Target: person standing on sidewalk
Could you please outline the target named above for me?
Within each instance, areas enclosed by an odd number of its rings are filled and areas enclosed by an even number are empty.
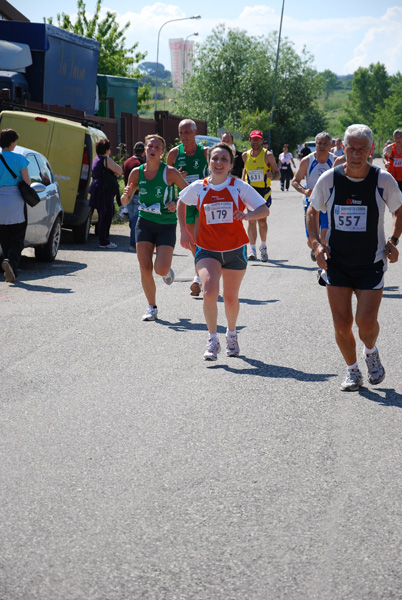
[[[17,276],[17,270],[23,249],[27,224],[27,217],[26,206],[18,187],[18,181],[25,181],[29,186],[31,182],[28,172],[28,158],[14,152],[19,136],[17,132],[11,129],[0,131],[0,145],[2,149],[0,167],[0,243],[4,257],[1,266],[4,272],[5,282],[14,283]],[[16,174],[16,179],[8,170],[3,161]]]
[[[221,141],[229,145],[232,149],[234,153],[234,161],[231,173],[235,178],[242,179],[243,169],[244,165],[241,151],[236,149],[234,142],[233,135],[230,131],[226,131],[221,134]]]
[[[280,175],[273,153],[263,148],[263,135],[261,131],[257,130],[253,130],[250,134],[249,139],[251,149],[243,153],[243,161],[244,165],[243,180],[250,184],[264,200],[267,206],[270,207],[272,202],[271,191],[271,179],[279,179]],[[260,246],[261,262],[268,262],[267,238],[268,228],[267,217],[265,216],[258,220],[258,226],[261,242]],[[248,255],[248,260],[253,261],[257,260],[257,252],[256,248],[257,234],[257,223],[254,219],[249,221],[248,226],[248,235],[250,243],[250,251]]]
[[[99,248],[108,250],[117,248],[117,245],[111,241],[109,236],[112,220],[115,212],[114,199],[116,194],[112,191],[106,190],[104,185],[105,181],[104,175],[105,171],[109,170],[117,177],[122,174],[122,169],[111,157],[111,144],[108,139],[103,138],[96,143],[96,149],[97,155],[92,164],[92,174],[93,180],[90,187],[90,198],[89,205],[93,208],[97,210],[99,218],[97,228],[99,239]]]

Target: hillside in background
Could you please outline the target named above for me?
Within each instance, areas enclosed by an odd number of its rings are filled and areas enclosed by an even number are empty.
[[[349,101],[349,95],[352,89],[353,75],[349,75],[345,76],[337,76],[338,82],[337,88],[329,96],[326,100],[324,94],[319,98],[319,107],[323,110],[328,121],[328,130],[331,135],[335,137],[342,137],[344,132],[339,122],[339,117],[342,116]]]

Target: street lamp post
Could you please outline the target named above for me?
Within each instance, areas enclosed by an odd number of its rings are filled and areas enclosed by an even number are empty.
[[[155,74],[155,104],[154,109],[156,112],[157,106],[157,86],[158,88],[157,80],[159,61],[159,49],[160,33],[163,27],[167,24],[173,22],[185,20],[195,19],[199,19],[202,17],[199,15],[195,15],[195,16],[179,18],[177,19],[172,19],[167,21],[163,23],[159,29],[157,39],[157,54]]]
[[[193,32],[195,33],[190,34],[185,38],[183,48],[183,83],[184,85],[186,66],[185,64],[186,60],[186,47],[188,38],[192,37],[193,36],[197,36],[199,35],[198,32]]]
[[[283,17],[285,0],[283,0],[282,5],[279,33],[278,36],[278,41],[276,58],[275,69],[273,88],[272,97],[272,102],[270,118],[270,124],[268,132],[268,145],[270,148],[271,138],[271,129],[273,120],[273,116],[275,101],[275,91],[277,75],[278,64],[281,34]]]

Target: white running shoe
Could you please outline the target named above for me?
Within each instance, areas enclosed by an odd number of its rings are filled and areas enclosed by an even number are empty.
[[[261,261],[263,262],[267,262],[268,260],[268,252],[266,247],[260,246],[259,251],[260,249],[261,257]]]
[[[250,247],[250,251],[248,257],[248,261],[253,261],[257,260],[257,255],[256,250],[255,250],[251,248]]]
[[[350,371],[348,370],[347,376],[342,384],[341,383],[340,390],[343,391],[358,391],[361,386],[362,388],[363,382],[363,378],[361,373],[358,368]]]
[[[155,321],[157,318],[158,311],[157,308],[150,305],[149,305],[145,313],[142,318],[143,321]]]
[[[230,357],[237,356],[238,356],[240,351],[238,342],[238,338],[237,333],[235,336],[226,334],[226,355]]]
[[[206,361],[216,361],[217,359],[217,354],[219,354],[221,350],[220,341],[217,338],[213,339],[209,339],[207,344],[207,348],[202,358]]]
[[[99,245],[99,248],[106,249],[113,249],[117,248],[117,244],[111,242],[107,245]]]
[[[168,285],[171,285],[174,281],[174,276],[175,278],[174,272],[172,268],[170,268],[169,272],[164,276],[162,277],[164,282]]]
[[[363,354],[366,362],[368,373],[368,377],[369,381],[372,385],[376,385],[380,383],[384,380],[385,376],[385,370],[381,362],[377,348],[372,354],[366,355],[363,349]]]

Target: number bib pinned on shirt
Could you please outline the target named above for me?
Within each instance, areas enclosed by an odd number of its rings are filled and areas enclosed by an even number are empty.
[[[367,227],[367,206],[343,206],[335,205],[334,213],[335,229],[347,232],[365,232]]]
[[[216,203],[206,204],[202,206],[204,206],[206,222],[207,225],[214,225],[222,223],[233,223],[233,203],[229,202],[218,202]]]
[[[264,182],[264,174],[262,169],[255,169],[257,170],[252,170],[248,171],[248,175],[250,183],[250,184],[260,182]]]
[[[143,203],[139,203],[139,210],[144,211],[142,212],[147,212],[160,215],[161,213],[161,208],[160,203],[156,203],[149,206]]]
[[[198,180],[200,178],[198,174],[190,174],[185,177],[185,180],[188,184],[189,185],[194,182]]]

